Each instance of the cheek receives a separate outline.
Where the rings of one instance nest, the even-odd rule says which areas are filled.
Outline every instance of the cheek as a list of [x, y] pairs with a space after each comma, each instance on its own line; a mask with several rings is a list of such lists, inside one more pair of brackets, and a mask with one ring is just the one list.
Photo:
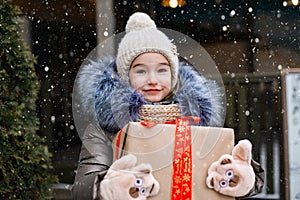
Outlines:
[[162, 85], [169, 89], [171, 88], [171, 76], [164, 76], [160, 78], [159, 81]]
[[144, 80], [137, 77], [131, 77], [130, 80], [130, 86], [135, 90], [136, 90], [142, 86], [144, 85]]

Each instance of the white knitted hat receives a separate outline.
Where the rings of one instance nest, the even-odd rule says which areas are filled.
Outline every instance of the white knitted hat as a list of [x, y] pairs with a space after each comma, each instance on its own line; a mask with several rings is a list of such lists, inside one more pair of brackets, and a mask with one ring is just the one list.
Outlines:
[[176, 47], [168, 38], [164, 33], [157, 29], [155, 23], [146, 13], [137, 12], [130, 16], [125, 29], [126, 33], [119, 45], [116, 62], [117, 66], [117, 70], [120, 77], [129, 83], [129, 71], [131, 64], [136, 57], [143, 53], [148, 52], [155, 52], [160, 53], [166, 57], [170, 64], [171, 68], [172, 79], [171, 80], [172, 88], [176, 85], [178, 77], [178, 59]]

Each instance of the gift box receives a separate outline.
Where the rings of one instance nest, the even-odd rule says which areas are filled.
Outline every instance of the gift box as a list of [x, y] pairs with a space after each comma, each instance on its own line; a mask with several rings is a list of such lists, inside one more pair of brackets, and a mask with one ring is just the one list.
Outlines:
[[138, 163], [151, 163], [154, 176], [160, 184], [160, 189], [159, 194], [148, 199], [167, 200], [180, 200], [192, 200], [203, 199], [207, 200], [230, 199], [234, 198], [222, 195], [207, 187], [206, 184], [207, 171], [209, 167], [214, 161], [218, 160], [221, 155], [226, 154], [230, 154], [234, 146], [234, 129], [213, 127], [191, 126], [187, 120], [179, 119], [176, 124], [147, 124], [139, 122], [132, 122], [125, 126], [117, 135], [113, 143], [114, 153], [114, 158], [117, 159], [126, 154], [133, 154], [137, 157]]

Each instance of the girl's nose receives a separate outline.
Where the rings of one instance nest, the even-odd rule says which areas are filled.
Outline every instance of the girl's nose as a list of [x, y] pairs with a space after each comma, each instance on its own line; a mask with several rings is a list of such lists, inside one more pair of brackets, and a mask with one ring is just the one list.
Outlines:
[[149, 73], [147, 80], [147, 84], [156, 84], [154, 85], [158, 84], [157, 78], [155, 74], [156, 73]]

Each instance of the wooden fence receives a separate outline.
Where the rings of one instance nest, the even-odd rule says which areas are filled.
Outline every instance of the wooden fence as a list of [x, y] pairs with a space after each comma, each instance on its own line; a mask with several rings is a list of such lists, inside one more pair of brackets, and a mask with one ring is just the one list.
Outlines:
[[241, 75], [236, 75], [228, 77], [223, 77], [224, 84], [226, 89], [227, 107], [227, 113], [225, 123], [225, 127], [229, 127], [235, 129], [236, 141], [246, 138], [250, 140], [253, 144], [253, 158], [261, 163], [266, 172], [265, 181], [265, 185], [262, 193], [256, 196], [255, 199], [282, 199], [284, 190], [283, 185], [284, 180], [283, 173], [283, 142], [282, 119], [281, 84], [280, 75], [252, 75], [245, 74]]

